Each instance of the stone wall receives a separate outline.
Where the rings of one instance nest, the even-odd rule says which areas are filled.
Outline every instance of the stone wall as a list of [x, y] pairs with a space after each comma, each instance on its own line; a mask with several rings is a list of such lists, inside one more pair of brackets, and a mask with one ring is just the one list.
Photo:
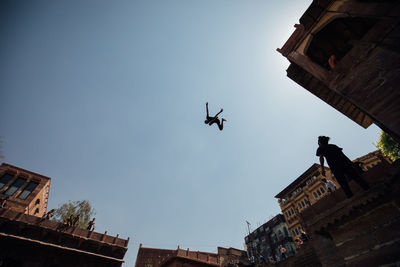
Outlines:
[[356, 184], [351, 183], [351, 187], [355, 194], [351, 199], [346, 199], [341, 189], [302, 213], [302, 219], [311, 238], [310, 243], [314, 248], [323, 266], [382, 266], [400, 263], [400, 160], [392, 165], [383, 162], [376, 166], [363, 176], [372, 187], [369, 191], [362, 191]]
[[53, 267], [57, 266], [61, 267], [78, 266], [120, 266], [123, 262], [123, 258], [127, 250], [128, 240], [122, 239], [117, 236], [110, 236], [105, 233], [102, 234], [75, 227], [69, 227], [61, 223], [54, 221], [41, 219], [35, 216], [24, 214], [11, 209], [0, 209], [0, 266], [25, 267]]

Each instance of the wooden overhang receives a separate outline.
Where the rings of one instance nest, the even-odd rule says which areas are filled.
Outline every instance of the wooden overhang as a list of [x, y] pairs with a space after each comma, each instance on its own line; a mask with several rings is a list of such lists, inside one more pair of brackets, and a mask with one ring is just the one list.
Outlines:
[[328, 87], [329, 71], [318, 67], [317, 64], [304, 55], [295, 50], [305, 41], [306, 37], [313, 36], [312, 30], [328, 11], [334, 0], [314, 0], [300, 19], [300, 24], [295, 25], [295, 30], [283, 46], [276, 50], [287, 58], [291, 63], [287, 71], [287, 76], [313, 94], [364, 128], [368, 127], [373, 123], [373, 119], [348, 99], [337, 92]]

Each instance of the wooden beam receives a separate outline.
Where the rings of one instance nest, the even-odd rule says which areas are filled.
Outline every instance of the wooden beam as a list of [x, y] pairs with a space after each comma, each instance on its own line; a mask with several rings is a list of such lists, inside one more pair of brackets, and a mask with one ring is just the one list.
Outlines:
[[312, 75], [319, 80], [324, 84], [327, 85], [327, 83], [328, 71], [316, 63], [312, 61], [309, 57], [303, 55], [295, 51], [292, 51], [288, 56], [288, 60], [292, 61], [298, 65]]

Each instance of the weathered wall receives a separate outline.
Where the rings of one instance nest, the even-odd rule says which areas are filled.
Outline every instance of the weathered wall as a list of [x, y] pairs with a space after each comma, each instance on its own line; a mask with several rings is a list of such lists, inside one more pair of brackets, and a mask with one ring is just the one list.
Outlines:
[[20, 239], [17, 239], [8, 237], [0, 236], [0, 260], [3, 264], [0, 266], [9, 267], [88, 267], [114, 267], [121, 266], [121, 263], [111, 260], [71, 250], [67, 250], [57, 247], [53, 247], [38, 243], [34, 243]]
[[[400, 143], [400, 92], [399, 88], [400, 78], [400, 1], [373, 1], [339, 0], [333, 1], [315, 0], [300, 19], [300, 25], [296, 25], [296, 30], [282, 48], [277, 50], [292, 62], [286, 73], [289, 77], [309, 91], [363, 127], [368, 127], [372, 121]], [[330, 55], [340, 56], [335, 66], [327, 69], [326, 65]], [[343, 28], [343, 23], [333, 24], [343, 18], [355, 23], [346, 25], [350, 28]], [[351, 36], [346, 36], [343, 32], [348, 32]], [[329, 27], [334, 25], [338, 27]]]
[[373, 187], [368, 191], [361, 191], [357, 185], [351, 183], [353, 192], [357, 192], [353, 198], [346, 199], [341, 191], [336, 192], [303, 213], [302, 218], [311, 238], [310, 244], [314, 247], [323, 266], [378, 266], [388, 264], [394, 264], [400, 260], [400, 161], [390, 166], [383, 163], [371, 169], [364, 177]]

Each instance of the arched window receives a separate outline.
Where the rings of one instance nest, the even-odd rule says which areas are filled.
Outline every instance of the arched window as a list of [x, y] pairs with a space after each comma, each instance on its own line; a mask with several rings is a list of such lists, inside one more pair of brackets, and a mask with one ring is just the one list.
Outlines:
[[339, 18], [332, 21], [316, 33], [311, 42], [305, 54], [312, 60], [321, 66], [329, 70], [330, 68], [328, 62], [329, 58], [334, 54], [336, 58], [336, 61], [340, 61], [353, 47], [352, 41], [359, 40], [374, 26], [377, 21], [376, 19], [355, 17], [348, 17], [344, 18]]
[[319, 196], [315, 193], [317, 192], [313, 192], [314, 198], [317, 199], [318, 197]]

